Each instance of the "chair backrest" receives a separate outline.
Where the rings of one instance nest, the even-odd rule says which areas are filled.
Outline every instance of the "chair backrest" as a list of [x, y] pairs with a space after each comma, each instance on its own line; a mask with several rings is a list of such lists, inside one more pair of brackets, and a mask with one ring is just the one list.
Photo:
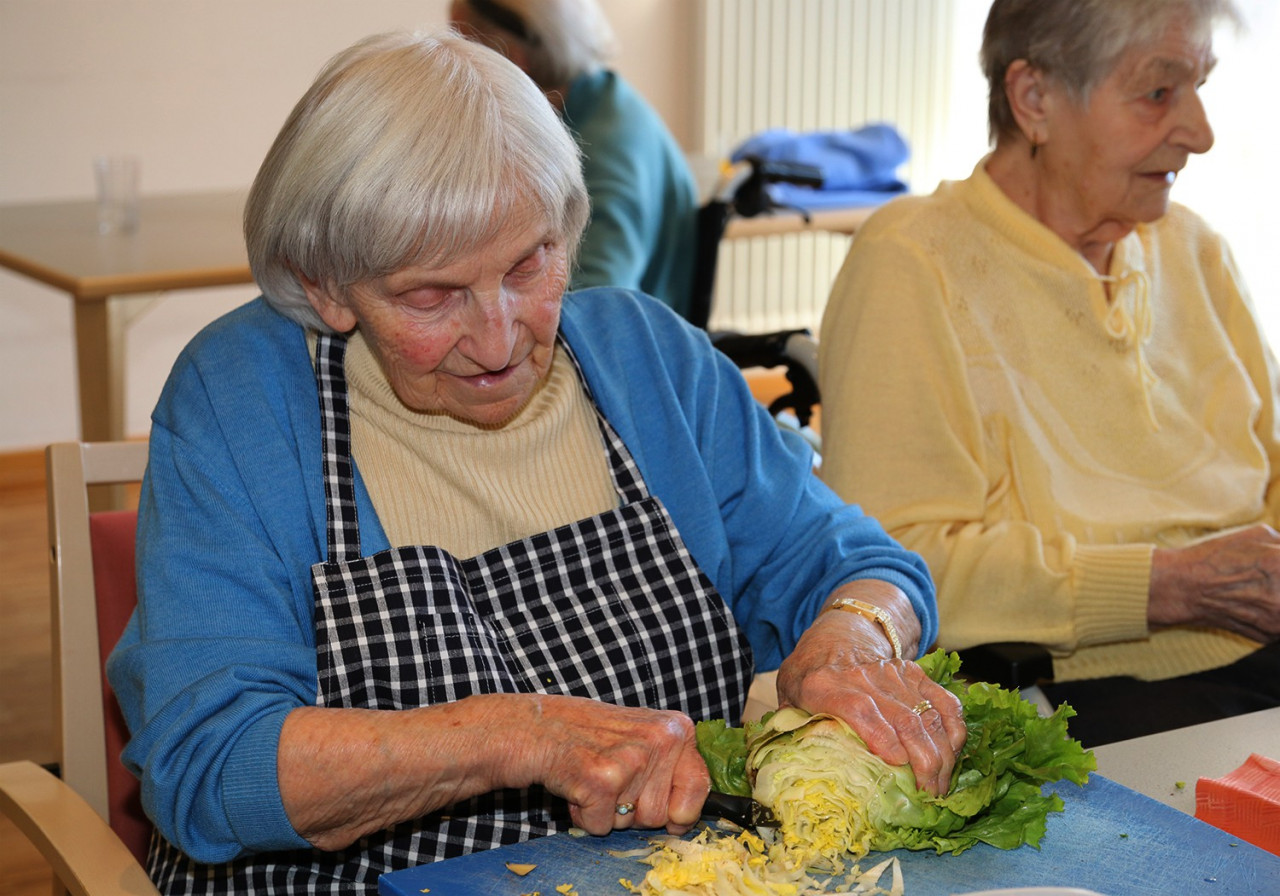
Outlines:
[[[90, 487], [140, 482], [147, 462], [146, 442], [76, 443], [54, 443], [46, 450], [50, 556], [55, 715], [54, 732], [62, 778], [92, 806], [144, 865], [151, 827], [141, 808], [138, 783], [118, 759], [128, 735], [123, 718], [102, 670], [107, 656], [120, 635], [136, 603], [134, 554], [136, 509], [91, 509]], [[120, 490], [112, 490], [110, 502], [119, 500]]]

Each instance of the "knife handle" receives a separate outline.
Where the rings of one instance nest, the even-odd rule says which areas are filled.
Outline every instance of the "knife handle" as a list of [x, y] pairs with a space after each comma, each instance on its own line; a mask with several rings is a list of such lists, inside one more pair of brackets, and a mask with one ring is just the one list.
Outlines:
[[702, 813], [703, 817], [717, 817], [724, 818], [741, 826], [749, 828], [753, 826], [753, 812], [754, 800], [750, 797], [734, 795], [715, 791], [711, 791], [704, 802]]

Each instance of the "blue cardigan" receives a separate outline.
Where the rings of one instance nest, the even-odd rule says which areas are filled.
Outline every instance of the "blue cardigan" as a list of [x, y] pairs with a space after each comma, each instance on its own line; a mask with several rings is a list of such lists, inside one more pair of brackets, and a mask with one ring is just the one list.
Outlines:
[[[286, 713], [316, 701], [317, 679], [310, 566], [325, 558], [325, 517], [317, 388], [303, 330], [259, 299], [213, 322], [179, 356], [153, 415], [149, 464], [142, 491], [138, 535], [139, 608], [109, 660], [108, 672], [133, 734], [124, 759], [141, 779], [144, 806], [165, 837], [200, 862], [218, 862], [247, 852], [306, 846], [285, 816], [276, 778], [276, 746]], [[802, 439], [782, 432], [752, 396], [736, 367], [708, 345], [706, 336], [651, 299], [620, 290], [591, 290], [566, 295], [560, 330], [578, 357], [599, 405], [628, 446], [652, 492], [664, 502], [696, 561], [715, 584], [751, 640], [758, 669], [776, 668], [837, 586], [858, 577], [888, 580], [906, 591], [923, 623], [922, 645], [937, 635], [933, 585], [922, 561], [893, 542], [874, 521], [841, 501], [810, 472], [811, 453]], [[356, 481], [364, 553], [389, 547], [364, 485]]]
[[583, 154], [583, 171], [593, 213], [582, 242], [571, 287], [615, 286], [649, 293], [686, 317], [689, 313], [697, 251], [697, 194], [694, 180], [683, 153], [660, 117], [630, 85], [609, 70], [576, 77], [565, 99], [564, 118]]

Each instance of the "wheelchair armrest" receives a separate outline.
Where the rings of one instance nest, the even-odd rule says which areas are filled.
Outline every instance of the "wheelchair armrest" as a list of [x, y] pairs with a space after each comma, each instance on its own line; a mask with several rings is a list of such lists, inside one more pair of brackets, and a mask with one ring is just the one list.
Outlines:
[[[742, 334], [730, 331], [711, 332], [709, 336], [714, 346], [733, 360], [739, 368], [758, 367], [773, 367], [791, 363], [807, 364], [808, 360], [803, 356], [803, 350], [797, 353], [796, 348], [804, 341], [813, 341], [808, 329], [796, 329], [759, 334]], [[816, 380], [816, 368], [813, 372]]]
[[1052, 681], [1053, 677], [1052, 657], [1046, 648], [1041, 645], [1025, 642], [999, 642], [979, 645], [957, 651], [961, 660], [961, 673], [964, 677], [993, 683], [1009, 689], [1029, 688], [1041, 682]]
[[791, 392], [771, 402], [769, 412], [775, 416], [783, 410], [792, 409], [801, 427], [809, 425], [814, 408], [821, 403], [817, 380], [817, 351], [815, 342], [810, 331], [805, 328], [761, 334], [741, 334], [730, 332], [709, 333], [713, 345], [732, 360], [741, 369], [756, 367], [784, 367], [786, 377], [792, 388]]

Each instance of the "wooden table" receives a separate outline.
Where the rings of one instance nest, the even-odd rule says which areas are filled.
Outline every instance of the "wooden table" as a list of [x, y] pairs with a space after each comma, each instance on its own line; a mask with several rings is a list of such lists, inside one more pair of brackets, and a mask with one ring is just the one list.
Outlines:
[[0, 206], [0, 266], [64, 292], [72, 299], [79, 397], [81, 439], [94, 441], [124, 438], [124, 332], [138, 298], [149, 293], [252, 283], [242, 236], [241, 219], [245, 191], [141, 197], [139, 226], [135, 233], [100, 235], [97, 231], [95, 202], [86, 200]]
[[[124, 438], [124, 334], [136, 300], [150, 293], [252, 283], [242, 236], [241, 219], [245, 191], [143, 197], [140, 202], [140, 225], [135, 233], [104, 235], [97, 233], [95, 203], [87, 200], [0, 206], [0, 265], [66, 293], [73, 302], [81, 438], [90, 442]], [[851, 234], [875, 208], [815, 210], [807, 223], [799, 213], [782, 211], [749, 218], [733, 218], [728, 224], [725, 239], [820, 231]]]
[[809, 213], [808, 222], [799, 212], [785, 211], [776, 211], [748, 218], [733, 216], [727, 223], [724, 234], [724, 239], [732, 239], [806, 232], [827, 232], [848, 235], [852, 235], [880, 205], [859, 207], [815, 210]]

